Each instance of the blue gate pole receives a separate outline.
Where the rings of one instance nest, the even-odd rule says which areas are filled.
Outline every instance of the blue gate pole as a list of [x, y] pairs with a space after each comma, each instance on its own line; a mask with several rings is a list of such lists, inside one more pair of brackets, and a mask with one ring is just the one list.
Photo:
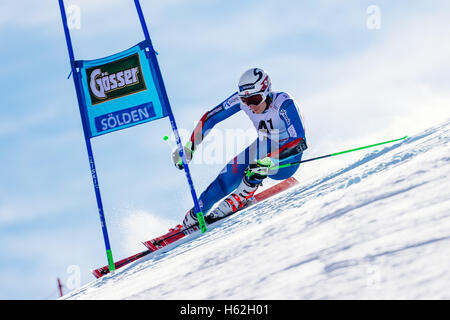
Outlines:
[[203, 213], [202, 213], [193, 183], [190, 172], [184, 153], [184, 149], [182, 145], [178, 130], [172, 110], [169, 102], [167, 93], [164, 84], [159, 66], [154, 50], [153, 46], [147, 27], [145, 20], [139, 0], [134, 0], [137, 11], [139, 18], [146, 40], [149, 44], [150, 48], [153, 52], [150, 56], [151, 61], [155, 68], [157, 78], [161, 88], [162, 97], [168, 110], [168, 114], [172, 128], [174, 133], [180, 156], [181, 156], [186, 176], [194, 203], [194, 207], [196, 211], [200, 224], [203, 233], [206, 231], [206, 227], [204, 223]]
[[108, 235], [101, 197], [93, 154], [90, 139], [90, 135], [83, 120], [83, 113], [81, 107], [83, 103], [79, 79], [79, 75], [75, 63], [74, 54], [69, 30], [67, 24], [67, 19], [63, 0], [59, 0], [59, 3], [65, 36], [68, 49], [72, 72], [81, 116], [85, 141], [90, 165], [91, 172], [97, 203], [100, 219], [106, 251], [107, 258], [110, 271], [113, 275], [115, 268], [113, 257]]

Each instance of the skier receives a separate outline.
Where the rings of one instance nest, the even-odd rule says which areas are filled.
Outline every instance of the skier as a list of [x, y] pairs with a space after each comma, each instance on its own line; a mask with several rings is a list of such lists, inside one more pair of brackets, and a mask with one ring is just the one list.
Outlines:
[[[208, 133], [217, 124], [241, 110], [247, 114], [257, 130], [258, 138], [249, 146], [227, 164], [216, 178], [199, 197], [199, 203], [205, 217], [205, 221], [210, 223], [243, 209], [249, 204], [256, 190], [268, 176], [275, 180], [283, 180], [292, 176], [297, 171], [299, 164], [274, 170], [269, 169], [275, 164], [280, 165], [301, 160], [303, 151], [307, 148], [305, 133], [302, 116], [293, 98], [288, 93], [271, 91], [271, 79], [265, 71], [259, 68], [253, 68], [244, 72], [239, 81], [238, 91], [210, 111], [205, 113], [195, 128], [190, 139], [184, 147], [184, 152], [187, 162], [191, 161], [195, 151]], [[188, 227], [198, 223], [195, 209], [191, 208], [186, 214], [183, 221], [183, 226]], [[172, 159], [177, 169], [183, 169], [183, 164], [180, 157], [178, 148], [172, 153]], [[223, 199], [213, 211], [209, 212], [212, 207]]]

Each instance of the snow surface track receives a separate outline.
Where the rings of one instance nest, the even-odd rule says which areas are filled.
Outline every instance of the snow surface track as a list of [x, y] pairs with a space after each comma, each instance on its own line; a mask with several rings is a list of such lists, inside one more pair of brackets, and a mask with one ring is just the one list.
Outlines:
[[171, 251], [144, 258], [120, 270], [114, 275], [98, 279], [68, 294], [63, 298], [78, 299], [450, 299], [450, 120], [408, 139], [365, 154], [360, 160], [338, 171], [327, 175], [307, 185], [302, 184], [294, 189], [229, 218], [202, 236], [190, 237]]

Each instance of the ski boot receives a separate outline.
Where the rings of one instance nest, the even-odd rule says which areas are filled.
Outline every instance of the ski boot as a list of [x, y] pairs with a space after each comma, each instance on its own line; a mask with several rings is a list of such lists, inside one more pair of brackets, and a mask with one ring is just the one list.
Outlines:
[[183, 231], [185, 234], [189, 234], [194, 232], [200, 229], [198, 225], [198, 220], [197, 216], [194, 211], [194, 207], [187, 212], [183, 221], [183, 227], [187, 230]]
[[243, 209], [251, 204], [254, 194], [259, 186], [261, 185], [263, 180], [268, 176], [269, 169], [273, 164], [270, 158], [266, 157], [265, 159], [259, 160], [254, 164], [250, 164], [246, 170], [244, 177], [237, 189], [226, 198], [211, 212], [205, 216], [205, 222], [210, 223], [216, 221]]

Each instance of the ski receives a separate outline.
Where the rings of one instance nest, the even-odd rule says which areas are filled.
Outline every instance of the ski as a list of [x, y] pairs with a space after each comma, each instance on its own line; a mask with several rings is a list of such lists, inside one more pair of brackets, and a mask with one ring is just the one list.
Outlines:
[[[128, 257], [116, 262], [114, 262], [115, 266], [115, 270], [137, 260], [140, 258], [145, 256], [151, 252], [150, 250], [146, 250]], [[109, 266], [107, 265], [90, 271], [97, 278], [99, 278], [109, 273]]]
[[[180, 239], [186, 235], [186, 231], [193, 229], [196, 231], [199, 227], [198, 223], [186, 228], [181, 229], [177, 232], [173, 229], [167, 234], [161, 237], [159, 237], [143, 243], [148, 249], [155, 251], [172, 243]], [[295, 185], [299, 182], [293, 177], [291, 177], [255, 195], [250, 204], [244, 208], [244, 210], [258, 203], [282, 192]], [[210, 221], [206, 215], [205, 220], [208, 226], [209, 225], [234, 215], [232, 214], [212, 221]], [[176, 227], [181, 227], [180, 225]]]
[[[174, 228], [170, 229], [168, 233], [164, 235], [142, 243], [148, 248], [146, 250], [123, 259], [119, 261], [115, 262], [115, 269], [118, 269], [143, 257], [175, 242], [186, 236], [185, 232], [191, 229], [198, 228], [198, 224], [185, 228], [179, 224]], [[250, 205], [245, 208], [246, 209], [256, 204], [280, 193], [300, 183], [293, 177], [291, 177], [255, 195], [253, 200]], [[91, 273], [97, 278], [104, 276], [110, 272], [108, 266], [103, 266], [103, 267], [91, 270]], [[225, 218], [232, 216], [232, 215], [224, 217]], [[215, 222], [219, 221], [222, 219], [214, 221]]]

